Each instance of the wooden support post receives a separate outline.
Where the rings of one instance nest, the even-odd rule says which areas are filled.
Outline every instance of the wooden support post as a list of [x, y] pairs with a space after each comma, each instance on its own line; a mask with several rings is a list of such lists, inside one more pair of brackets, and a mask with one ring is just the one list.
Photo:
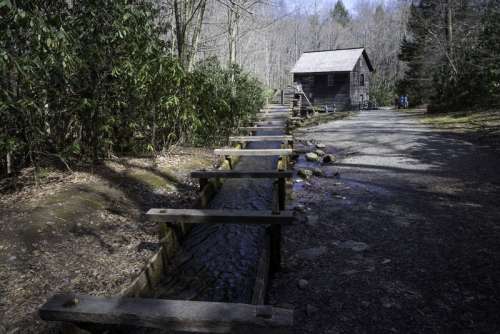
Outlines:
[[278, 192], [279, 206], [279, 210], [281, 211], [285, 210], [286, 202], [286, 179], [284, 178], [279, 178], [278, 181]]
[[163, 244], [167, 242], [167, 232], [169, 228], [169, 223], [165, 223], [161, 222], [159, 226], [159, 241], [162, 245]]
[[[281, 226], [269, 226], [270, 246], [270, 267], [271, 273], [275, 273], [281, 271]], [[273, 184], [273, 193], [272, 200], [273, 198], [272, 209], [273, 214], [280, 214], [279, 191], [279, 182], [275, 181]]]
[[200, 178], [199, 181], [200, 188], [200, 192], [203, 191], [203, 190], [208, 183], [208, 179], [206, 178]]
[[7, 168], [7, 175], [9, 175], [9, 177], [12, 173], [12, 166], [11, 155], [9, 151], [6, 156]]
[[229, 165], [229, 167], [232, 171], [233, 168], [231, 158], [231, 156], [227, 155], [225, 156], [225, 160], [227, 160]]

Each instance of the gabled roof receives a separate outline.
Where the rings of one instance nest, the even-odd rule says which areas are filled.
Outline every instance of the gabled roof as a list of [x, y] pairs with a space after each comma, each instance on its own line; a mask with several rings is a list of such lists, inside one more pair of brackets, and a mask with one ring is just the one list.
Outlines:
[[370, 71], [373, 71], [373, 68], [366, 52], [364, 48], [354, 48], [352, 49], [343, 49], [319, 51], [307, 52], [303, 53], [292, 69], [290, 73], [310, 73], [333, 72], [348, 72], [353, 70], [358, 60], [363, 55]]

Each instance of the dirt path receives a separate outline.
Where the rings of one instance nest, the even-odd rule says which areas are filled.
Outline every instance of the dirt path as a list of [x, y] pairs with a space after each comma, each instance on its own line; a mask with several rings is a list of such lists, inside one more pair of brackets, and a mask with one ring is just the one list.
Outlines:
[[312, 178], [309, 182], [297, 184], [296, 205], [304, 204], [303, 222], [284, 230], [285, 271], [274, 280], [270, 293], [270, 303], [296, 307], [296, 333], [500, 333], [500, 241], [500, 158], [494, 151], [463, 140], [460, 136], [423, 125], [419, 120], [420, 114], [389, 111], [368, 111], [347, 119], [320, 125], [296, 134], [300, 138], [327, 144], [326, 150], [339, 156], [336, 165], [320, 167], [327, 173], [325, 178]]

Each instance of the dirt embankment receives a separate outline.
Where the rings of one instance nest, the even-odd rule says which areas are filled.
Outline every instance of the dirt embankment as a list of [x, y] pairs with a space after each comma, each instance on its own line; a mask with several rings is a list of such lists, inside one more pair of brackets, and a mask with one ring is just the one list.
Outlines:
[[51, 325], [38, 319], [36, 312], [39, 306], [51, 295], [58, 292], [78, 292], [96, 295], [109, 295], [118, 293], [131, 282], [158, 248], [156, 224], [148, 222], [142, 214], [152, 206], [190, 207], [197, 193], [197, 184], [187, 176], [191, 170], [203, 168], [211, 168], [215, 160], [209, 150], [182, 149], [167, 157], [156, 159], [120, 159], [109, 161], [91, 171], [79, 171], [70, 175], [46, 170], [41, 174], [46, 183], [40, 187], [27, 186], [17, 191], [3, 191], [0, 197], [0, 333], [33, 333], [50, 332]]

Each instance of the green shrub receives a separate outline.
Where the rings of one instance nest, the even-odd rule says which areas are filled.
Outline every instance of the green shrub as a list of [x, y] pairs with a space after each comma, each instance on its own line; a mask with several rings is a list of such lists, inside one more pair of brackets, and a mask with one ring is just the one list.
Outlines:
[[[158, 26], [158, 13], [149, 2], [133, 2], [126, 0], [93, 0], [77, 2], [70, 8], [65, 0], [41, 1], [0, 1], [0, 120], [0, 160], [9, 153], [18, 169], [28, 163], [37, 166], [42, 157], [54, 156], [66, 161], [93, 161], [117, 154], [156, 152], [175, 143], [190, 143], [200, 145], [219, 143], [263, 104], [263, 91], [260, 84], [238, 68], [224, 69], [214, 58], [198, 64], [192, 73], [186, 72], [175, 57], [171, 55]], [[2, 172], [6, 163], [2, 160]]]

